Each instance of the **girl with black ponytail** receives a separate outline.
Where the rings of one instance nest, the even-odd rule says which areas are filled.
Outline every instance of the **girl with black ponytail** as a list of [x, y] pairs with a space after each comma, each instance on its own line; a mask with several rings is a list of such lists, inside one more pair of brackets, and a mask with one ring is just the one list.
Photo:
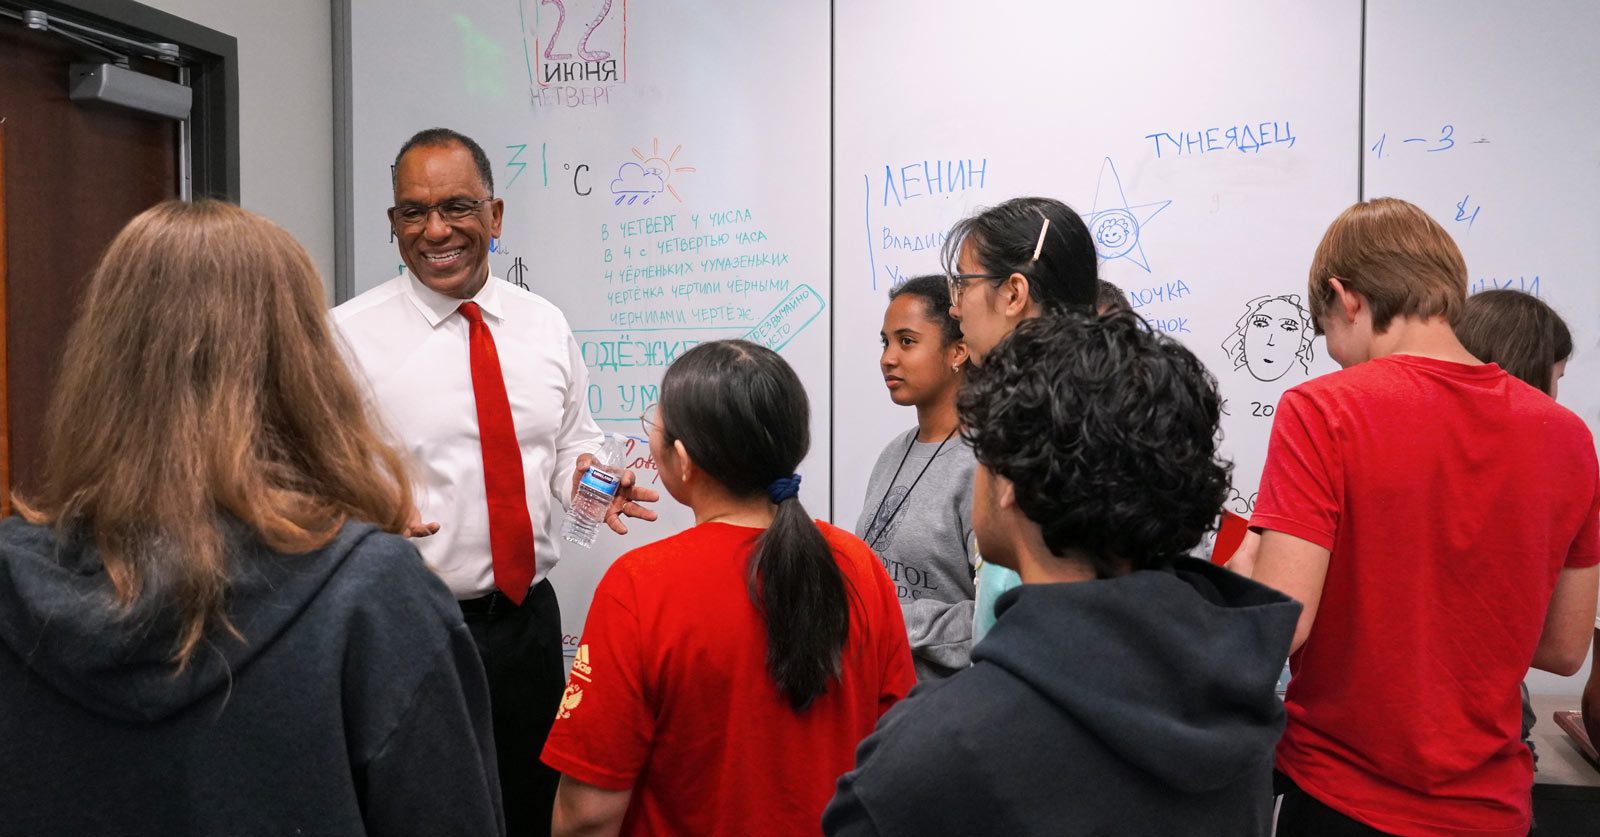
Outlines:
[[800, 502], [798, 466], [809, 448], [809, 403], [797, 375], [779, 355], [752, 342], [722, 341], [699, 345], [679, 357], [662, 379], [661, 402], [642, 418], [661, 480], [672, 496], [695, 512], [694, 528], [621, 556], [597, 587], [566, 693], [542, 758], [563, 774], [554, 814], [557, 835], [620, 826], [624, 833], [761, 834], [815, 833], [837, 777], [852, 766], [856, 743], [870, 733], [879, 717], [915, 684], [911, 658], [894, 586], [870, 549], [850, 533], [811, 519]]

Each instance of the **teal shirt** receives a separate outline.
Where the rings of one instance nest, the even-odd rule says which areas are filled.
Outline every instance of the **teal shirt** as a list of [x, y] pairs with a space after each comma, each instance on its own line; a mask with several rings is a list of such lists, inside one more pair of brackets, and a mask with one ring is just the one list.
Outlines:
[[1000, 595], [1022, 583], [1020, 577], [1016, 572], [982, 560], [980, 556], [976, 565], [975, 598], [973, 625], [973, 641], [974, 645], [981, 641], [996, 622], [995, 603]]

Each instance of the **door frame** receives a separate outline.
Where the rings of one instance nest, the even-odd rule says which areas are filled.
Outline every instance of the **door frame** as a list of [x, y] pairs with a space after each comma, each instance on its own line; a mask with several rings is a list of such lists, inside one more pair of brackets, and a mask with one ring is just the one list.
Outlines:
[[189, 121], [190, 137], [188, 165], [193, 196], [221, 199], [237, 204], [240, 200], [240, 130], [238, 99], [239, 76], [237, 38], [130, 0], [0, 0], [0, 7], [17, 10], [35, 10], [68, 21], [143, 42], [176, 44], [187, 63], [189, 84], [195, 95]]

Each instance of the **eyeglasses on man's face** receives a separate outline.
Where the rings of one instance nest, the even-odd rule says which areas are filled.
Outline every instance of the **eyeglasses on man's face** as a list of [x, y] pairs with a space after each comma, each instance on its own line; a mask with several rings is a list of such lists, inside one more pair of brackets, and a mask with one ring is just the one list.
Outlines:
[[388, 213], [392, 222], [406, 228], [413, 228], [423, 226], [431, 214], [437, 211], [446, 222], [460, 222], [474, 217], [482, 205], [495, 199], [491, 197], [480, 199], [455, 198], [430, 205], [411, 203], [400, 204], [389, 208]]

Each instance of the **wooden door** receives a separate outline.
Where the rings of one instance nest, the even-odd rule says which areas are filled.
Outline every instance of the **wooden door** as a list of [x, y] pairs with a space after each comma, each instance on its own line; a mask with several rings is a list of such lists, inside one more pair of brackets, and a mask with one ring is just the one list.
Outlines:
[[[45, 415], [66, 338], [87, 278], [109, 241], [133, 216], [164, 199], [177, 196], [179, 138], [176, 122], [108, 106], [74, 103], [67, 98], [68, 66], [87, 57], [79, 48], [49, 34], [32, 31], [11, 20], [0, 18], [0, 113], [5, 143], [0, 175], [5, 187], [0, 201], [3, 305], [0, 309], [0, 350], [4, 355], [0, 375], [0, 487], [26, 494], [37, 485], [43, 460], [40, 445]], [[173, 68], [136, 61], [133, 68], [175, 78]]]

